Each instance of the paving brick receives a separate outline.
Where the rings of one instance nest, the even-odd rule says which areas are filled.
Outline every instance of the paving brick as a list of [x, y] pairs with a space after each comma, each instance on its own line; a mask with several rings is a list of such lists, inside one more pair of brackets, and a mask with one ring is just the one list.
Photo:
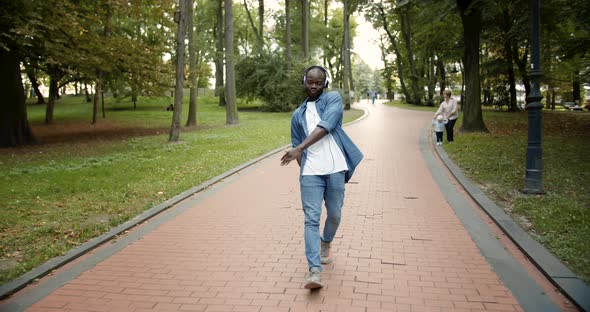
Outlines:
[[431, 112], [406, 113], [401, 121], [396, 109], [377, 105], [365, 107], [372, 111], [368, 118], [345, 129], [366, 155], [347, 188], [341, 224], [332, 246], [336, 261], [324, 267], [325, 288], [311, 292], [302, 287], [308, 269], [304, 253], [303, 221], [297, 176], [299, 172], [296, 163], [282, 168], [279, 164], [280, 152], [211, 187], [204, 193], [196, 194], [169, 212], [174, 212], [185, 204], [188, 208], [74, 279], [31, 307], [28, 311], [103, 311], [110, 307], [112, 311], [128, 309], [138, 311], [364, 311], [468, 311], [472, 309], [522, 311], [517, 302], [486, 261], [443, 195], [426, 167], [420, 151], [418, 136], [431, 117]]

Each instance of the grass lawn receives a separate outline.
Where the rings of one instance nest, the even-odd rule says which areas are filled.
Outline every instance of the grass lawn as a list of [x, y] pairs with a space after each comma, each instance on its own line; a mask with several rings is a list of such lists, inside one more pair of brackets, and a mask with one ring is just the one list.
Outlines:
[[[38, 145], [0, 150], [0, 170], [4, 173], [0, 178], [0, 196], [3, 200], [0, 209], [0, 285], [59, 255], [101, 234], [146, 210], [176, 195], [228, 170], [290, 142], [290, 113], [265, 113], [252, 111], [253, 103], [239, 103], [248, 110], [239, 113], [240, 124], [236, 126], [225, 126], [225, 108], [218, 106], [215, 97], [199, 98], [197, 127], [183, 129], [179, 143], [167, 143], [172, 113], [164, 110], [171, 100], [163, 98], [141, 98], [135, 111], [130, 100], [117, 101], [110, 98], [105, 99], [106, 119], [100, 118], [96, 125], [91, 125], [91, 104], [85, 103], [82, 97], [65, 97], [56, 104], [53, 125], [43, 125], [45, 106], [28, 105], [28, 114], [34, 133], [40, 141]], [[345, 111], [345, 121], [350, 121], [362, 116], [362, 110]], [[185, 100], [182, 121], [186, 120], [187, 105]]]
[[[513, 113], [484, 110], [483, 119], [490, 133], [469, 133], [461, 132], [462, 118], [457, 121], [455, 144], [443, 145], [452, 160], [500, 206], [504, 208], [516, 221], [571, 269], [588, 282], [590, 279], [590, 112], [544, 111], [542, 116], [543, 180], [545, 195], [526, 195], [520, 192], [524, 185], [528, 128], [528, 116], [526, 112]], [[435, 111], [437, 109], [394, 103], [398, 107]]]

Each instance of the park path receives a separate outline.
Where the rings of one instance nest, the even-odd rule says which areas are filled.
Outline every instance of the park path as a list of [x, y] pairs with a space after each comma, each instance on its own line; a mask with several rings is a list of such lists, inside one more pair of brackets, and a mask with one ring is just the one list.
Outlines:
[[426, 165], [420, 149], [420, 136], [433, 113], [397, 109], [377, 104], [359, 103], [369, 114], [363, 119], [346, 127], [346, 131], [366, 155], [347, 188], [341, 226], [332, 247], [337, 261], [324, 267], [325, 287], [317, 292], [301, 288], [307, 270], [303, 241], [303, 214], [300, 207], [297, 164], [293, 161], [287, 168], [279, 165], [280, 153], [263, 160], [203, 192], [195, 195], [150, 221], [153, 227], [77, 276], [73, 276], [49, 294], [28, 308], [30, 312], [72, 311], [367, 311], [523, 311], [513, 295], [490, 266], [445, 198]]

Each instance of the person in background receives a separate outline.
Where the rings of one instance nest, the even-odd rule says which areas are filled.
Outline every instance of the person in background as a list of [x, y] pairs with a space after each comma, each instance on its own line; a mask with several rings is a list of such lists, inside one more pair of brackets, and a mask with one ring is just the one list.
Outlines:
[[436, 145], [438, 146], [443, 144], [443, 132], [445, 128], [445, 126], [448, 122], [449, 121], [445, 119], [444, 120], [442, 115], [438, 115], [434, 121], [433, 119], [434, 130], [436, 137]]
[[454, 136], [453, 129], [455, 124], [458, 117], [458, 107], [457, 103], [451, 96], [451, 90], [446, 90], [443, 92], [444, 100], [440, 105], [433, 117], [433, 121], [437, 116], [441, 115], [443, 119], [449, 120], [445, 125], [445, 128], [447, 136], [447, 142], [452, 143], [454, 140]]

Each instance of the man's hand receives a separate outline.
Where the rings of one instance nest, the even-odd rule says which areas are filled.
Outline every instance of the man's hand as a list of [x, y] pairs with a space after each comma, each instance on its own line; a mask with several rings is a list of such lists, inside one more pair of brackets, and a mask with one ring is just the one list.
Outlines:
[[295, 147], [285, 152], [285, 153], [281, 158], [281, 166], [284, 166], [289, 164], [292, 160], [296, 160], [299, 162], [302, 152], [298, 147]]

